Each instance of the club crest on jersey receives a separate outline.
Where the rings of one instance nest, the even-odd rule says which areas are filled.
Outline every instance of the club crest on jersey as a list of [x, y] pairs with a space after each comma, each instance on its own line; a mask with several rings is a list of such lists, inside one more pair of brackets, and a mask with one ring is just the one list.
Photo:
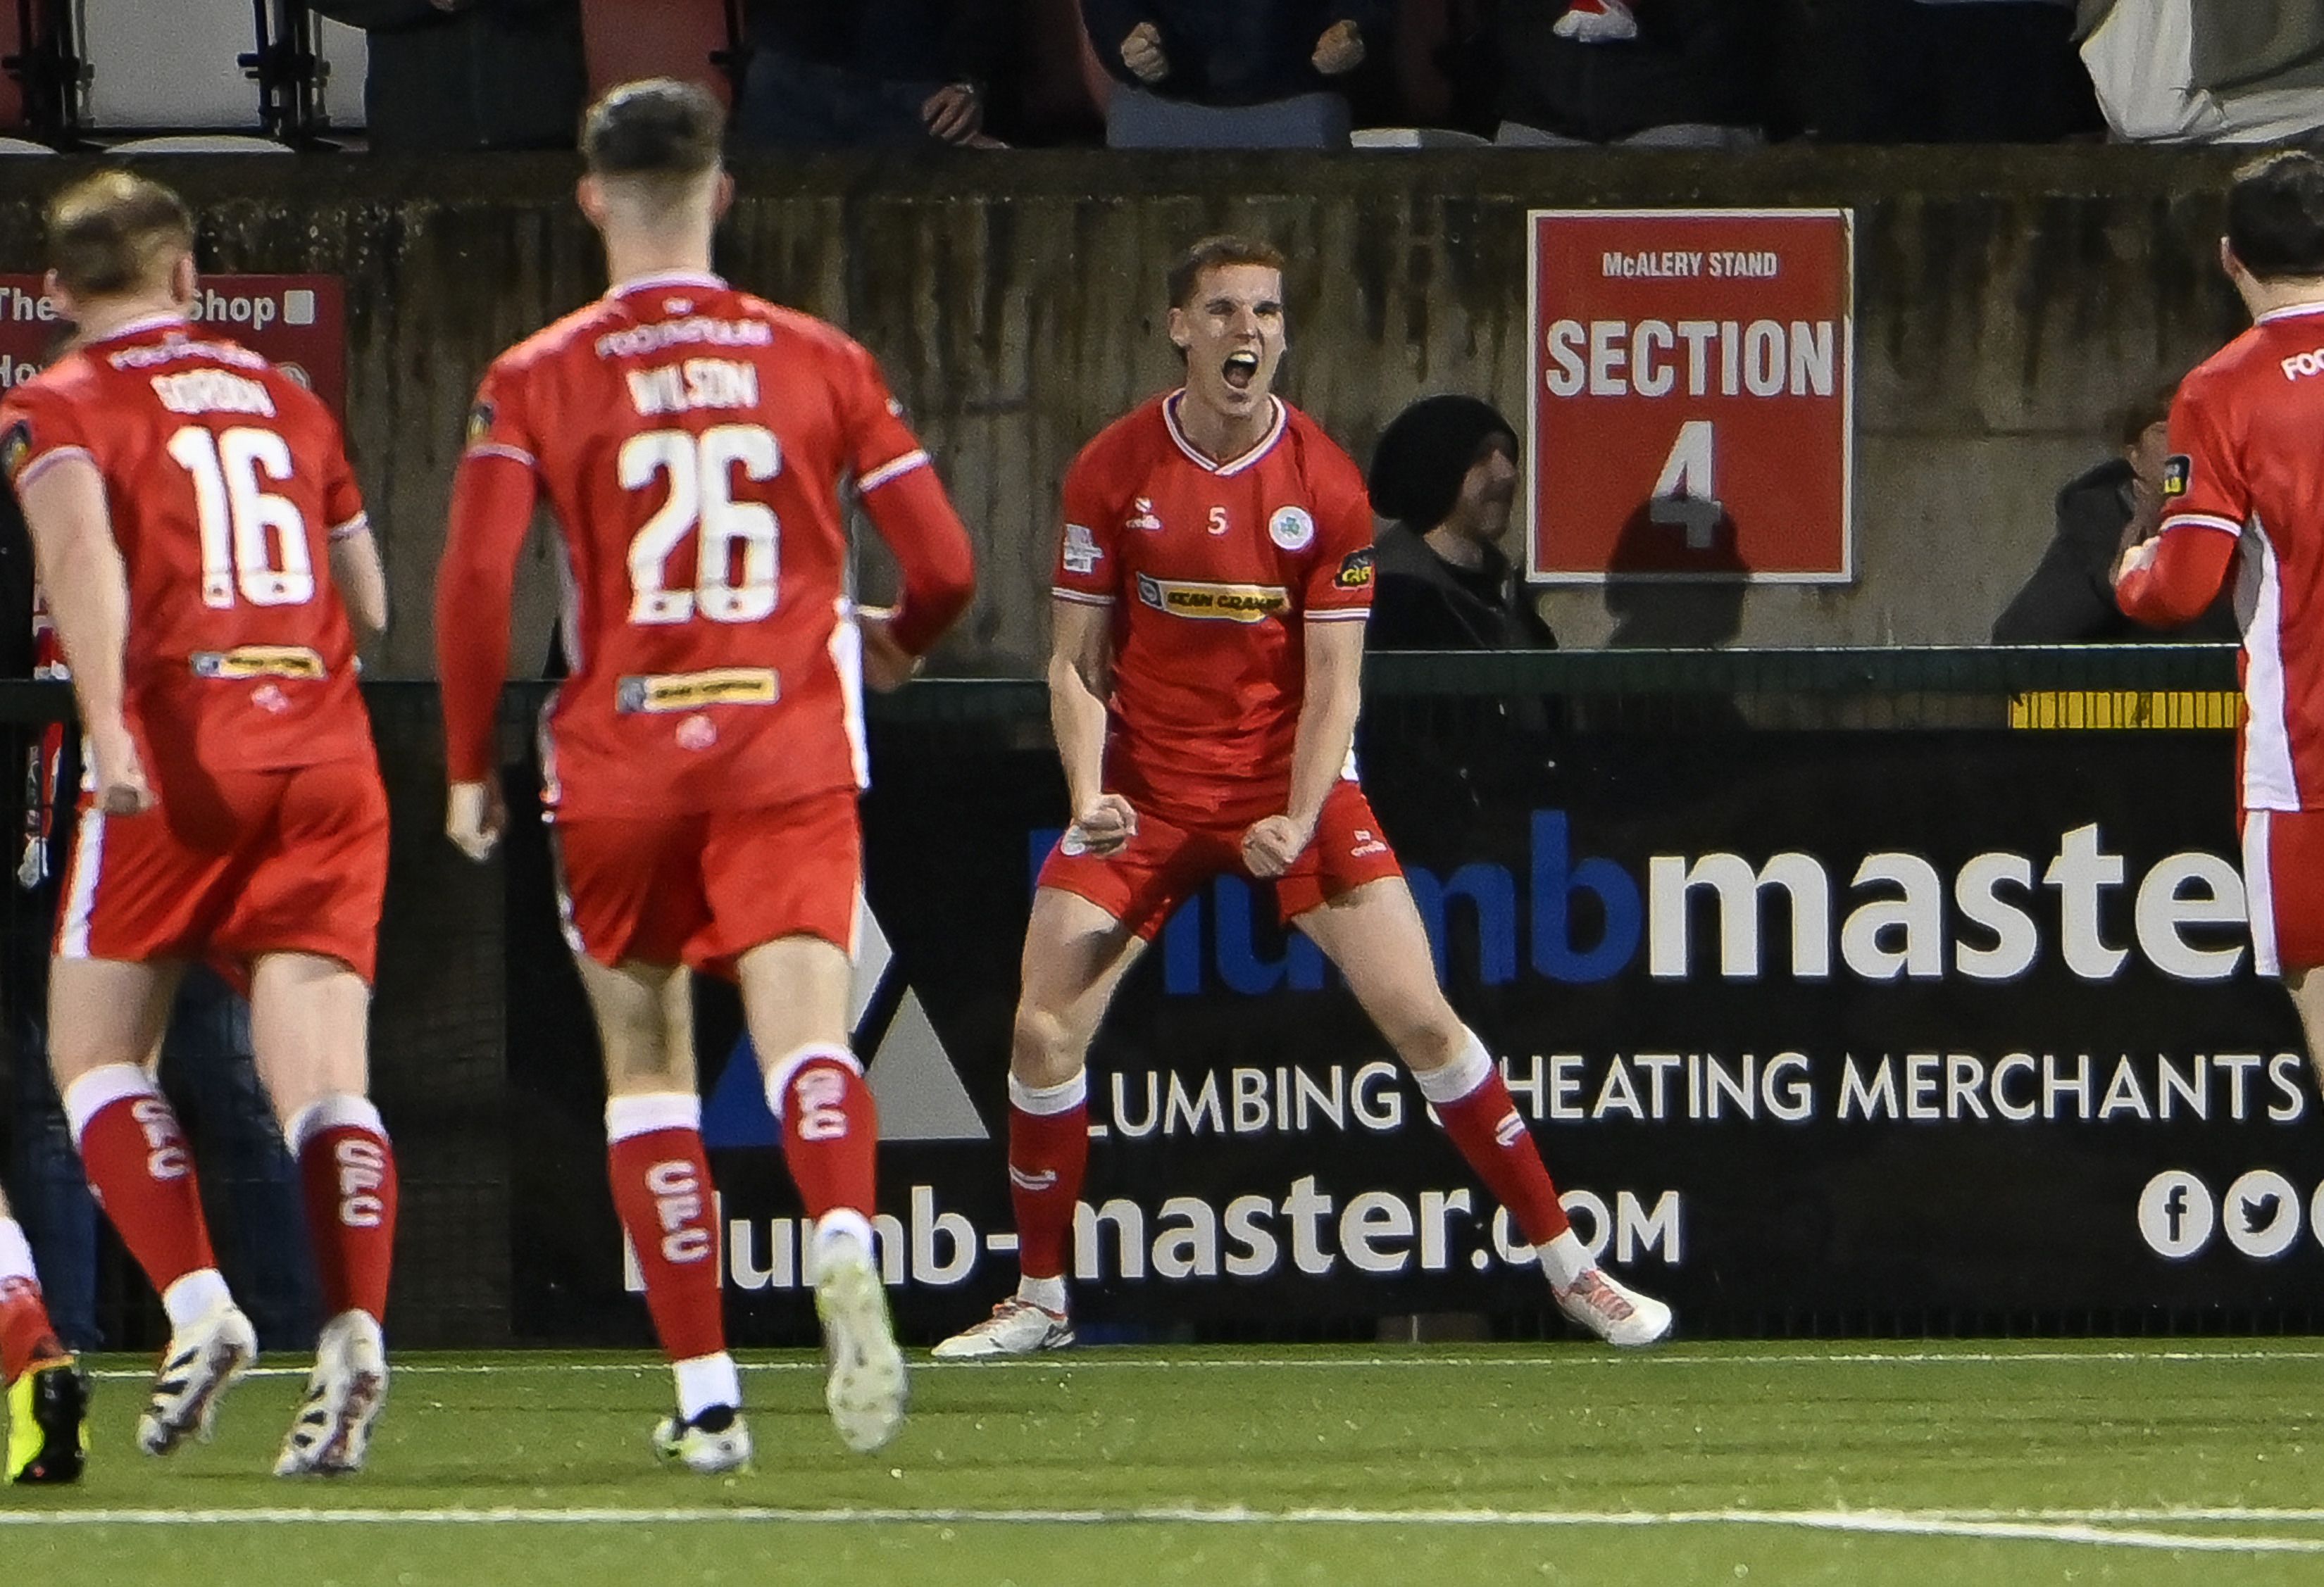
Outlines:
[[1147, 532], [1157, 532], [1163, 529], [1162, 521], [1156, 513], [1151, 499], [1143, 496], [1134, 499], [1135, 514], [1126, 521], [1125, 527]]
[[1103, 552], [1095, 540], [1093, 533], [1087, 526], [1069, 523], [1065, 526], [1065, 542], [1062, 550], [1062, 564], [1066, 572], [1085, 577], [1094, 573], [1098, 563], [1103, 559]]
[[31, 450], [32, 438], [28, 422], [19, 420], [9, 427], [5, 436], [0, 438], [0, 475], [13, 482], [21, 470]]
[[1286, 506], [1277, 510], [1269, 520], [1268, 531], [1271, 540], [1283, 550], [1295, 552], [1304, 550], [1312, 543], [1314, 534], [1314, 523], [1311, 515], [1305, 510], [1296, 506]]
[[2160, 494], [2166, 498], [2184, 497], [2191, 484], [2192, 466], [2190, 457], [2184, 455], [2172, 455], [2164, 460]]

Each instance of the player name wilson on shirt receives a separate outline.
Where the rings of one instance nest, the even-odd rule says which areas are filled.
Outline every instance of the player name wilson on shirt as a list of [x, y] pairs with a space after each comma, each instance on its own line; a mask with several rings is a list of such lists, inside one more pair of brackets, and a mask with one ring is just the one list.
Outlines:
[[641, 416], [650, 417], [706, 409], [755, 409], [761, 401], [758, 369], [744, 362], [696, 357], [678, 364], [627, 371], [625, 381], [632, 406]]

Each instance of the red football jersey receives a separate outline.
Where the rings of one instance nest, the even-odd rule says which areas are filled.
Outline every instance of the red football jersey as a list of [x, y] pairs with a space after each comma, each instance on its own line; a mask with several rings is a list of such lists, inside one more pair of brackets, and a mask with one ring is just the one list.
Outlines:
[[171, 764], [188, 758], [218, 769], [273, 770], [373, 755], [367, 719], [356, 686], [353, 633], [329, 571], [328, 541], [365, 528], [364, 512], [337, 425], [318, 399], [258, 355], [171, 317], [156, 317], [78, 347], [0, 401], [0, 466], [20, 490], [56, 460], [73, 456], [93, 462], [105, 480], [111, 530], [125, 565], [129, 607], [124, 663], [127, 717], [164, 799]]
[[2236, 607], [2244, 628], [2243, 678], [2248, 704], [2240, 759], [2242, 807], [2282, 810], [2324, 807], [2324, 304], [2271, 313], [2186, 377], [2176, 394], [2170, 420], [2171, 452], [2165, 471], [2163, 531], [2191, 527], [2239, 536], [2242, 567]]
[[558, 520], [566, 561], [565, 639], [572, 669], [544, 724], [549, 804], [566, 816], [643, 816], [759, 807], [865, 783], [867, 771], [860, 703], [860, 650], [847, 592], [848, 542], [835, 487], [846, 481], [865, 493], [929, 464], [870, 354], [830, 325], [689, 272], [631, 281], [503, 355], [484, 377], [471, 425], [468, 456], [504, 456], [531, 466]]
[[1305, 622], [1365, 620], [1373, 594], [1373, 517], [1358, 468], [1311, 419], [1277, 398], [1272, 427], [1252, 450], [1222, 465], [1206, 458], [1185, 438], [1175, 417], [1183, 392], [1153, 400], [1106, 429], [1079, 455], [1065, 480], [1063, 531], [1052, 594], [1060, 600], [1112, 606], [1114, 664], [1105, 765], [1106, 787], [1176, 824], [1237, 826], [1283, 811], [1288, 798], [1294, 739], [1305, 694]]

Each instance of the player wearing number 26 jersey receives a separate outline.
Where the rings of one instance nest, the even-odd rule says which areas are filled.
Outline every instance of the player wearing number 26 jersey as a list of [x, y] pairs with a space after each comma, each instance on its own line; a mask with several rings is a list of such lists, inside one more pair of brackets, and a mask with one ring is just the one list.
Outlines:
[[[907, 1381], [872, 1255], [877, 1109], [849, 1042], [848, 997], [862, 871], [856, 797], [867, 776], [858, 687], [896, 687], [966, 604], [973, 587], [968, 538], [869, 354], [831, 326], [735, 291], [709, 271], [713, 228], [734, 191], [722, 163], [723, 113], [698, 86], [656, 79], [615, 87], [585, 117], [578, 204], [604, 241], [611, 291], [497, 359], [478, 392], [439, 580], [438, 632], [447, 739], [447, 836], [481, 859], [504, 820], [494, 780], [493, 705], [504, 673], [513, 567], [540, 496], [555, 510], [566, 562], [565, 634], [573, 669], [544, 724], [547, 783], [568, 932], [606, 1057], [609, 1182], [678, 1389], [678, 1408], [654, 1430], [658, 1454], [705, 1475], [734, 1470], [752, 1457], [737, 1370], [724, 1346], [714, 1205], [702, 1142], [684, 964], [733, 975], [794, 1182], [815, 1227], [811, 1264], [830, 1368], [825, 1400], [843, 1441], [858, 1452], [880, 1448], [901, 1426]], [[904, 594], [889, 613], [853, 608], [841, 492], [853, 493], [899, 564]]]
[[[738, 291], [713, 274], [677, 272], [632, 280], [501, 356], [481, 383], [465, 466], [539, 484], [565, 532], [565, 640], [574, 669], [545, 721], [546, 799], [560, 829], [576, 927], [594, 956], [721, 960], [793, 926], [850, 943], [855, 909], [854, 797], [868, 777], [860, 707], [858, 636], [846, 591], [848, 545], [834, 481], [861, 492], [901, 564], [907, 591], [893, 632], [916, 654], [948, 624], [966, 596], [966, 540], [869, 353], [829, 325]], [[717, 866], [736, 889], [722, 920], [678, 918], [658, 889], [617, 901], [596, 883], [611, 869], [634, 875], [646, 840], [627, 826], [772, 808], [788, 810], [787, 872]], [[504, 666], [506, 618], [493, 579], [461, 576], [441, 585], [447, 723], [456, 781], [481, 776], [492, 763], [491, 702]], [[508, 565], [530, 514], [456, 515], [456, 549], [495, 568]]]

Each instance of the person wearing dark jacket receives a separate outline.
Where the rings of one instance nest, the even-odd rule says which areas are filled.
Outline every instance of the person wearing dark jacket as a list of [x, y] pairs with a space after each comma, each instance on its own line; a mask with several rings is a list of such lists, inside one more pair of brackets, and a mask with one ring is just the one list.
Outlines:
[[1369, 482], [1375, 512], [1397, 521], [1377, 542], [1374, 598], [1366, 644], [1375, 650], [1499, 650], [1556, 648], [1554, 635], [1535, 610], [1499, 542], [1508, 528], [1517, 484], [1517, 440], [1512, 426], [1489, 403], [1462, 395], [1439, 395], [1414, 402], [1392, 421], [1375, 449]]
[[1344, 87], [1345, 78], [1381, 48], [1392, 19], [1392, 0], [1084, 0], [1084, 20], [1096, 56], [1112, 76], [1133, 88], [1210, 106], [1246, 106]]
[[1500, 0], [1487, 45], [1498, 69], [1501, 143], [1520, 146], [1627, 143], [1646, 146], [1739, 147], [1761, 142], [1766, 123], [1766, 25], [1751, 9], [1727, 0], [1664, 0], [1621, 8], [1632, 24], [1628, 33], [1573, 27], [1574, 13], [1544, 0]]
[[[1463, 395], [1438, 395], [1412, 403], [1389, 424], [1374, 450], [1368, 483], [1375, 512], [1396, 521], [1376, 541], [1374, 599], [1365, 634], [1369, 650], [1549, 650], [1556, 646], [1498, 543], [1509, 524], [1517, 477], [1515, 429], [1489, 404]], [[1423, 863], [1456, 863], [1509, 809], [1522, 809], [1551, 785], [1563, 716], [1556, 701], [1530, 696], [1479, 696], [1415, 701], [1383, 696], [1369, 706], [1360, 726], [1360, 755], [1375, 809], [1407, 859]]]
[[2166, 385], [2124, 411], [2122, 452], [2067, 483], [2056, 497], [2055, 534], [2033, 574], [1993, 624], [1992, 640], [1997, 644], [2163, 641], [2237, 641], [2241, 635], [2233, 604], [2233, 579], [2204, 615], [2180, 630], [2159, 630], [2134, 622], [2117, 605], [2111, 572], [2125, 546], [2152, 534], [2160, 520], [2162, 478], [2167, 450], [2167, 418], [2173, 387]]
[[370, 148], [382, 154], [442, 154], [480, 150], [571, 148], [586, 93], [578, 0], [312, 0], [315, 12], [367, 33], [366, 123]]
[[750, 59], [736, 121], [737, 137], [746, 144], [795, 148], [926, 147], [932, 143], [991, 145], [982, 134], [988, 88], [1011, 28], [1016, 0], [752, 0], [748, 8]]

